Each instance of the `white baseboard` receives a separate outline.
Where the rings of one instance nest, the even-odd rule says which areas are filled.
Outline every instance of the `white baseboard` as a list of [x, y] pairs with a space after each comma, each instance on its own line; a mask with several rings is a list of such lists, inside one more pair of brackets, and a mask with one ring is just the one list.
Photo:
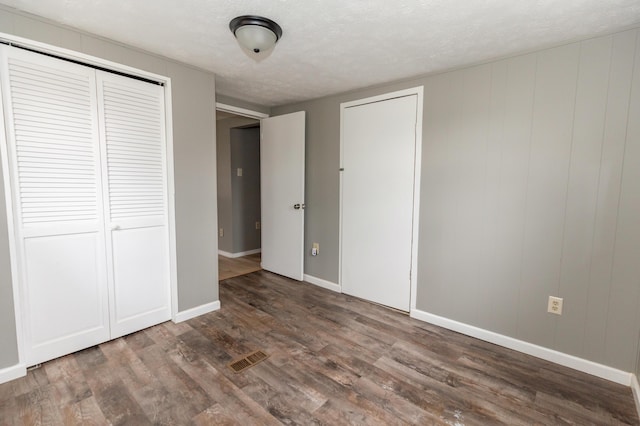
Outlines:
[[336, 292], [341, 293], [341, 286], [332, 282], [315, 277], [310, 275], [304, 274], [303, 279], [307, 282], [326, 289]]
[[16, 364], [16, 365], [2, 369], [0, 369], [0, 384], [5, 383], [18, 378], [26, 376], [27, 372], [26, 365], [22, 364]]
[[409, 315], [413, 318], [470, 336], [552, 362], [630, 387], [633, 374], [574, 356], [513, 338], [463, 323], [418, 310], [414, 308]]
[[236, 258], [254, 254], [261, 253], [261, 249], [259, 248], [257, 249], [242, 252], [232, 253], [221, 250], [218, 250], [218, 254], [229, 258]]
[[638, 411], [638, 415], [640, 418], [640, 384], [639, 384], [637, 376], [634, 374], [632, 374], [631, 381], [631, 386], [633, 393], [636, 405], [637, 413]]
[[203, 305], [180, 312], [176, 314], [173, 320], [175, 323], [179, 323], [213, 311], [219, 310], [221, 306], [219, 300], [214, 302], [208, 303]]

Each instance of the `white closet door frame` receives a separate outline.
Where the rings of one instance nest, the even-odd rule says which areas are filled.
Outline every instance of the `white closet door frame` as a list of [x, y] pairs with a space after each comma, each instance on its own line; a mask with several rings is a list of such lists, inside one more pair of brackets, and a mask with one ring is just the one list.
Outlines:
[[[340, 104], [340, 167], [342, 167], [344, 158], [344, 137], [343, 126], [345, 109], [351, 107], [413, 95], [417, 95], [417, 108], [416, 113], [418, 118], [416, 121], [414, 179], [413, 210], [413, 224], [412, 233], [411, 256], [410, 297], [410, 312], [416, 309], [417, 280], [418, 245], [419, 227], [420, 187], [421, 172], [422, 142], [423, 102], [424, 90], [423, 86], [419, 86], [411, 88], [366, 98], [343, 103]], [[339, 260], [339, 291], [342, 292], [342, 249], [343, 227], [342, 219], [343, 179], [342, 173], [340, 173], [340, 186], [339, 197], [340, 201], [339, 238], [340, 243], [338, 256]]]
[[[166, 143], [169, 244], [172, 319], [175, 323], [178, 310], [176, 236], [174, 167], [173, 150], [172, 100], [171, 95], [171, 78], [159, 75], [107, 60], [67, 49], [0, 32], [0, 41], [32, 49], [37, 52], [47, 53], [62, 58], [69, 59], [161, 83], [164, 85], [165, 99], [165, 125]], [[15, 229], [16, 219], [16, 207], [13, 202], [7, 143], [7, 131], [5, 123], [5, 110], [3, 88], [0, 86], [0, 160], [2, 164], [7, 215], [12, 287], [14, 299], [15, 322], [18, 351], [18, 364], [10, 368], [11, 372], [2, 378], [11, 379], [26, 376], [25, 344], [24, 340], [23, 301], [18, 260], [19, 254]]]

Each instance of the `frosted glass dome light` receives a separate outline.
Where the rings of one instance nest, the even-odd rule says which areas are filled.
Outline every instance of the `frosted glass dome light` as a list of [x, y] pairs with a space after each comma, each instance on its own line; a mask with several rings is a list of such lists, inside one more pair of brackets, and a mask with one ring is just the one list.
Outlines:
[[230, 29], [235, 36], [241, 46], [257, 54], [269, 50], [274, 47], [276, 43], [282, 36], [282, 30], [280, 26], [272, 20], [263, 17], [246, 15], [234, 18], [229, 25]]

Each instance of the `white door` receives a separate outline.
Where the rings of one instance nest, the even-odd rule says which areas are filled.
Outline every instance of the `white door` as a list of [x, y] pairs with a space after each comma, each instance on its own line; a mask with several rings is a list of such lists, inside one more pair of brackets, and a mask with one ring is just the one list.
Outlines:
[[266, 270], [298, 280], [303, 280], [304, 230], [304, 182], [305, 148], [305, 111], [260, 120], [261, 122], [261, 218], [262, 222], [261, 245], [262, 267]]
[[104, 197], [108, 259], [108, 273], [111, 296], [111, 339], [169, 320], [171, 315], [170, 298], [168, 213], [166, 162], [166, 141], [164, 117], [164, 89], [160, 86], [100, 71], [97, 75], [102, 137], [102, 172], [105, 185]]
[[25, 363], [31, 365], [109, 340], [109, 322], [103, 218], [102, 193], [99, 175], [100, 163], [95, 74], [93, 69], [2, 46], [2, 88], [8, 138], [7, 148], [14, 209], [18, 263], [24, 325]]
[[342, 292], [405, 311], [410, 311], [410, 279], [413, 226], [414, 169], [416, 150], [417, 94], [392, 99], [352, 106], [343, 109], [342, 120], [342, 160], [341, 237], [341, 282]]

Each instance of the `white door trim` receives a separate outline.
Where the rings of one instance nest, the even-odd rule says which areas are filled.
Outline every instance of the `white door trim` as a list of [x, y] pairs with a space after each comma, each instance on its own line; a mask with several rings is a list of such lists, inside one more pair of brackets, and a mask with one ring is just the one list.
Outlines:
[[[163, 84], [165, 97], [165, 123], [168, 181], [168, 222], [170, 246], [169, 252], [172, 317], [174, 320], [178, 312], [178, 298], [176, 236], [175, 205], [175, 190], [173, 160], [173, 136], [171, 90], [171, 81], [169, 77], [156, 74], [86, 54], [9, 34], [0, 32], [0, 40], [29, 48], [37, 52], [52, 54], [62, 58], [70, 59], [158, 82]], [[15, 218], [8, 159], [7, 136], [4, 120], [5, 120], [3, 94], [0, 89], [0, 160], [2, 164], [4, 182], [8, 232], [14, 303], [18, 357], [18, 364], [25, 365], [24, 337], [24, 326], [22, 306], [21, 284], [19, 278], [17, 259], [17, 241], [15, 231]]]
[[250, 118], [258, 119], [267, 118], [269, 117], [269, 114], [234, 106], [233, 105], [216, 102], [215, 107], [216, 110]]
[[[346, 108], [413, 95], [417, 96], [416, 114], [417, 118], [416, 122], [414, 174], [413, 215], [412, 231], [411, 264], [410, 293], [410, 309], [414, 310], [416, 306], [417, 284], [418, 241], [419, 221], [420, 193], [422, 147], [422, 131], [424, 86], [419, 86], [411, 88], [357, 100], [346, 102], [340, 104], [340, 168], [343, 164], [344, 140], [344, 113]], [[339, 291], [342, 292], [342, 238], [343, 234], [342, 213], [343, 178], [340, 172], [339, 205], [339, 268], [338, 283]]]

